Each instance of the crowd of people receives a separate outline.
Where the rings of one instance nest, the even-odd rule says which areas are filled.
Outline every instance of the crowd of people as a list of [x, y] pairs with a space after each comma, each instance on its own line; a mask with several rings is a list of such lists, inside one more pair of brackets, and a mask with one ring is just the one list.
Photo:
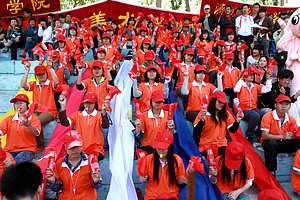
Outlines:
[[[267, 8], [255, 3], [252, 7], [252, 14], [249, 16], [249, 4], [233, 9], [231, 5], [225, 5], [225, 14], [218, 19], [211, 11], [209, 4], [204, 6], [204, 16], [177, 20], [176, 16], [161, 14], [158, 24], [154, 15], [145, 16], [140, 12], [136, 18], [130, 16], [126, 26], [121, 26], [111, 18], [107, 18], [106, 23], [98, 23], [92, 27], [90, 19], [86, 17], [80, 19], [68, 13], [59, 15], [47, 14], [47, 17], [34, 18], [30, 9], [25, 8], [22, 16], [9, 19], [9, 25], [0, 21], [0, 49], [9, 49], [12, 60], [17, 60], [17, 50], [25, 46], [25, 52], [20, 55], [24, 60], [25, 73], [19, 85], [27, 91], [32, 91], [35, 109], [31, 109], [28, 96], [21, 94], [10, 100], [17, 114], [5, 118], [0, 124], [0, 135], [8, 135], [4, 149], [6, 155], [3, 161], [4, 170], [15, 164], [32, 161], [36, 152], [44, 148], [44, 142], [42, 126], [58, 118], [62, 126], [71, 127], [75, 129], [66, 133], [64, 141], [65, 156], [57, 160], [54, 166], [47, 168], [46, 177], [51, 189], [56, 192], [60, 199], [97, 199], [96, 189], [102, 186], [100, 171], [92, 157], [99, 161], [103, 159], [108, 145], [107, 136], [111, 121], [110, 99], [119, 89], [113, 84], [124, 59], [131, 60], [134, 64], [129, 74], [132, 81], [132, 94], [136, 115], [134, 134], [136, 139], [135, 149], [143, 156], [137, 155], [146, 163], [139, 181], [147, 185], [144, 199], [177, 199], [179, 192], [178, 185], [187, 184], [183, 163], [180, 157], [174, 153], [173, 136], [177, 131], [172, 116], [163, 106], [171, 91], [174, 91], [187, 122], [193, 124], [193, 139], [204, 157], [212, 156], [206, 150], [212, 147], [215, 151], [215, 162], [209, 162], [209, 176], [212, 183], [217, 185], [227, 200], [250, 199], [244, 192], [252, 186], [255, 175], [251, 162], [245, 155], [245, 148], [240, 142], [228, 142], [227, 132], [236, 133], [242, 120], [247, 123], [247, 129], [244, 133], [245, 138], [255, 147], [261, 146], [265, 156], [265, 166], [276, 179], [277, 153], [297, 152], [294, 161], [292, 181], [294, 192], [300, 194], [300, 141], [297, 133], [300, 123], [299, 112], [295, 103], [300, 93], [291, 94], [289, 86], [296, 74], [286, 68], [287, 53], [277, 47], [277, 43], [283, 35], [292, 11], [279, 14], [279, 19], [274, 23], [273, 14], [267, 12]], [[71, 75], [77, 76], [76, 89], [87, 90], [82, 100], [80, 110], [71, 115], [66, 115], [67, 85]], [[39, 64], [34, 69], [36, 81], [28, 82], [28, 77], [31, 67], [29, 59], [38, 60]], [[1, 179], [1, 189], [4, 196], [13, 199], [7, 185], [2, 181], [14, 176], [10, 174]], [[85, 59], [91, 51], [94, 60]], [[90, 75], [84, 76], [85, 71], [90, 71]], [[94, 154], [86, 150], [92, 147]], [[276, 60], [278, 70], [273, 66]]]

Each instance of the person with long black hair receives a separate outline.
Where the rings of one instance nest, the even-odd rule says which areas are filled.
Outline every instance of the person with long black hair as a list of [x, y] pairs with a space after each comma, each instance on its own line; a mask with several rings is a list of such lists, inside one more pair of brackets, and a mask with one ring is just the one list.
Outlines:
[[187, 179], [185, 177], [185, 171], [183, 163], [180, 157], [174, 153], [173, 139], [173, 135], [170, 131], [162, 130], [158, 132], [153, 144], [154, 152], [146, 157], [146, 164], [145, 169], [146, 175], [140, 177], [140, 183], [145, 184], [148, 182], [145, 192], [146, 193], [144, 197], [145, 200], [156, 199], [159, 194], [163, 193], [167, 193], [175, 195], [178, 197], [179, 193], [179, 189], [176, 183], [180, 185], [187, 183]]
[[245, 152], [244, 148], [242, 144], [238, 142], [230, 142], [226, 148], [224, 155], [220, 156], [215, 159], [216, 167], [210, 166], [210, 179], [212, 183], [217, 185], [220, 190], [223, 194], [224, 200], [250, 200], [250, 198], [246, 195], [245, 191], [249, 189], [252, 185], [255, 176], [254, 174], [254, 170], [252, 166], [251, 161], [245, 156]]
[[194, 122], [194, 126], [195, 126], [193, 135], [194, 137], [195, 143], [201, 147], [205, 147], [215, 145], [218, 147], [218, 155], [223, 155], [227, 144], [227, 140], [225, 136], [228, 129], [231, 133], [235, 133], [238, 130], [240, 121], [243, 117], [243, 112], [238, 112], [236, 119], [234, 119], [231, 113], [226, 109], [226, 105], [229, 101], [226, 98], [226, 94], [221, 91], [216, 91], [211, 95], [211, 99], [210, 101], [207, 110], [202, 108], [201, 112], [197, 116]]

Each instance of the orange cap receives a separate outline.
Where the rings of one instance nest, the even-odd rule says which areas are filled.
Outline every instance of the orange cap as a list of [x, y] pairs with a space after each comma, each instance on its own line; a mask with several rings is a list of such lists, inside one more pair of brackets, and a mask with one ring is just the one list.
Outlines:
[[82, 146], [83, 143], [82, 140], [81, 136], [79, 132], [75, 130], [71, 130], [67, 132], [64, 137], [64, 145], [67, 150], [77, 146]]

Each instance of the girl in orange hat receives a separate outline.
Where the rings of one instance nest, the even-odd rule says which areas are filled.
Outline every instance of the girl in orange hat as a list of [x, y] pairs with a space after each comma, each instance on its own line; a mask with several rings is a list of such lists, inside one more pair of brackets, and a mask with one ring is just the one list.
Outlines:
[[164, 92], [165, 98], [168, 98], [169, 91], [168, 84], [171, 80], [165, 80], [164, 84], [160, 82], [160, 74], [159, 74], [157, 69], [158, 67], [154, 65], [149, 65], [144, 75], [145, 79], [145, 82], [140, 83], [138, 87], [137, 83], [137, 79], [132, 79], [133, 83], [133, 96], [136, 98], [140, 98], [145, 104], [146, 105], [141, 105], [141, 112], [143, 112], [150, 109], [151, 108], [150, 103], [150, 99], [152, 92], [157, 91], [155, 90], [160, 90]]
[[220, 190], [223, 194], [224, 200], [230, 200], [234, 199], [239, 200], [241, 199], [246, 200], [250, 200], [250, 198], [246, 195], [245, 191], [249, 189], [252, 186], [255, 175], [254, 174], [254, 170], [252, 166], [251, 162], [245, 155], [244, 147], [241, 143], [235, 142], [230, 142], [226, 148], [224, 155], [220, 156], [215, 159], [216, 167], [210, 166], [210, 179], [212, 183], [217, 185]]
[[82, 152], [82, 140], [79, 132], [74, 130], [69, 130], [64, 137], [64, 147], [67, 151], [67, 155], [57, 160], [55, 164], [54, 171], [49, 170], [51, 169], [46, 169], [46, 178], [50, 185], [51, 190], [58, 192], [62, 191], [59, 195], [59, 199], [74, 199], [83, 200], [87, 199], [96, 200], [97, 198], [97, 194], [96, 189], [99, 189], [102, 185], [102, 180], [99, 167], [93, 170], [91, 163], [90, 156]]
[[41, 125], [40, 121], [36, 115], [32, 115], [27, 118], [23, 116], [28, 109], [29, 103], [29, 98], [24, 94], [19, 94], [9, 102], [14, 103], [14, 108], [17, 112], [17, 113], [6, 118], [0, 123], [0, 136], [6, 135], [7, 137], [6, 143], [4, 149], [5, 151], [9, 152], [17, 163], [27, 161], [31, 161], [34, 157], [37, 150], [37, 143], [35, 137], [36, 136], [40, 135], [41, 129]]
[[[66, 115], [66, 98], [62, 95], [60, 95], [59, 102], [61, 106], [61, 109], [59, 113], [59, 118], [62, 126], [68, 126], [72, 126], [71, 127], [75, 125], [75, 130], [79, 131], [81, 135], [83, 143], [83, 149], [87, 148], [90, 144], [96, 143], [96, 149], [99, 153], [98, 160], [102, 160], [104, 157], [104, 138], [102, 132], [102, 128], [108, 120], [106, 110], [109, 104], [109, 101], [104, 101], [101, 107], [103, 108], [98, 109], [99, 104], [97, 103], [98, 99], [96, 94], [92, 92], [87, 92], [84, 97], [82, 101], [84, 109], [83, 111], [78, 111], [69, 116]], [[100, 112], [97, 110], [101, 110]]]
[[177, 198], [179, 195], [179, 189], [176, 184], [182, 185], [187, 183], [187, 179], [185, 177], [185, 169], [182, 161], [180, 157], [176, 154], [174, 154], [173, 137], [173, 133], [166, 130], [160, 130], [157, 134], [153, 144], [154, 152], [142, 159], [146, 159], [146, 165], [143, 171], [145, 172], [144, 176], [140, 176], [140, 182], [143, 184], [147, 184], [145, 191], [145, 200], [156, 199], [159, 194], [164, 193], [168, 193], [176, 196]]
[[206, 152], [203, 151], [213, 146], [217, 147], [218, 151], [218, 155], [223, 155], [225, 149], [227, 145], [227, 140], [225, 136], [228, 129], [231, 133], [235, 133], [238, 130], [240, 121], [243, 117], [243, 112], [238, 113], [236, 119], [234, 119], [231, 113], [226, 110], [226, 103], [230, 102], [226, 98], [226, 94], [221, 91], [216, 91], [210, 96], [211, 98], [207, 110], [202, 108], [196, 118], [194, 122], [194, 131], [193, 136], [195, 141], [203, 155], [206, 156]]
[[151, 41], [148, 39], [144, 39], [139, 50], [135, 51], [132, 52], [135, 53], [135, 56], [134, 55], [133, 53], [133, 57], [137, 57], [136, 58], [137, 60], [139, 65], [142, 65], [145, 61], [145, 52], [149, 50], [153, 50], [152, 46], [151, 45]]

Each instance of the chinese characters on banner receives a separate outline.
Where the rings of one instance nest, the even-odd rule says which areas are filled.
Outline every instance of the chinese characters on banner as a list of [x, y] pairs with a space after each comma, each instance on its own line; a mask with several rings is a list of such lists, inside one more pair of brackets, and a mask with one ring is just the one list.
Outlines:
[[2, 17], [6, 17], [16, 15], [22, 15], [22, 10], [25, 8], [29, 8], [32, 10], [33, 14], [47, 13], [57, 11], [61, 10], [60, 9], [60, 0], [1, 0], [1, 4], [0, 11]]
[[[231, 5], [233, 8], [233, 10], [238, 7], [242, 7], [240, 6], [244, 3], [235, 2], [237, 1], [223, 0], [214, 1], [208, 0], [202, 0], [200, 14], [203, 18], [204, 14], [204, 7], [206, 4], [210, 5], [211, 9], [211, 13], [214, 13], [217, 17], [218, 18], [223, 15], [225, 14], [225, 6], [227, 5]], [[262, 6], [267, 8], [268, 12], [267, 10], [268, 13], [273, 13], [274, 15], [274, 22], [278, 19], [279, 13], [282, 12], [290, 11], [290, 10], [294, 11], [298, 8], [296, 7], [288, 7], [272, 6], [268, 6], [262, 5]], [[252, 11], [252, 5], [250, 5], [249, 13], [250, 12]], [[231, 14], [234, 15], [234, 14], [235, 13]]]

